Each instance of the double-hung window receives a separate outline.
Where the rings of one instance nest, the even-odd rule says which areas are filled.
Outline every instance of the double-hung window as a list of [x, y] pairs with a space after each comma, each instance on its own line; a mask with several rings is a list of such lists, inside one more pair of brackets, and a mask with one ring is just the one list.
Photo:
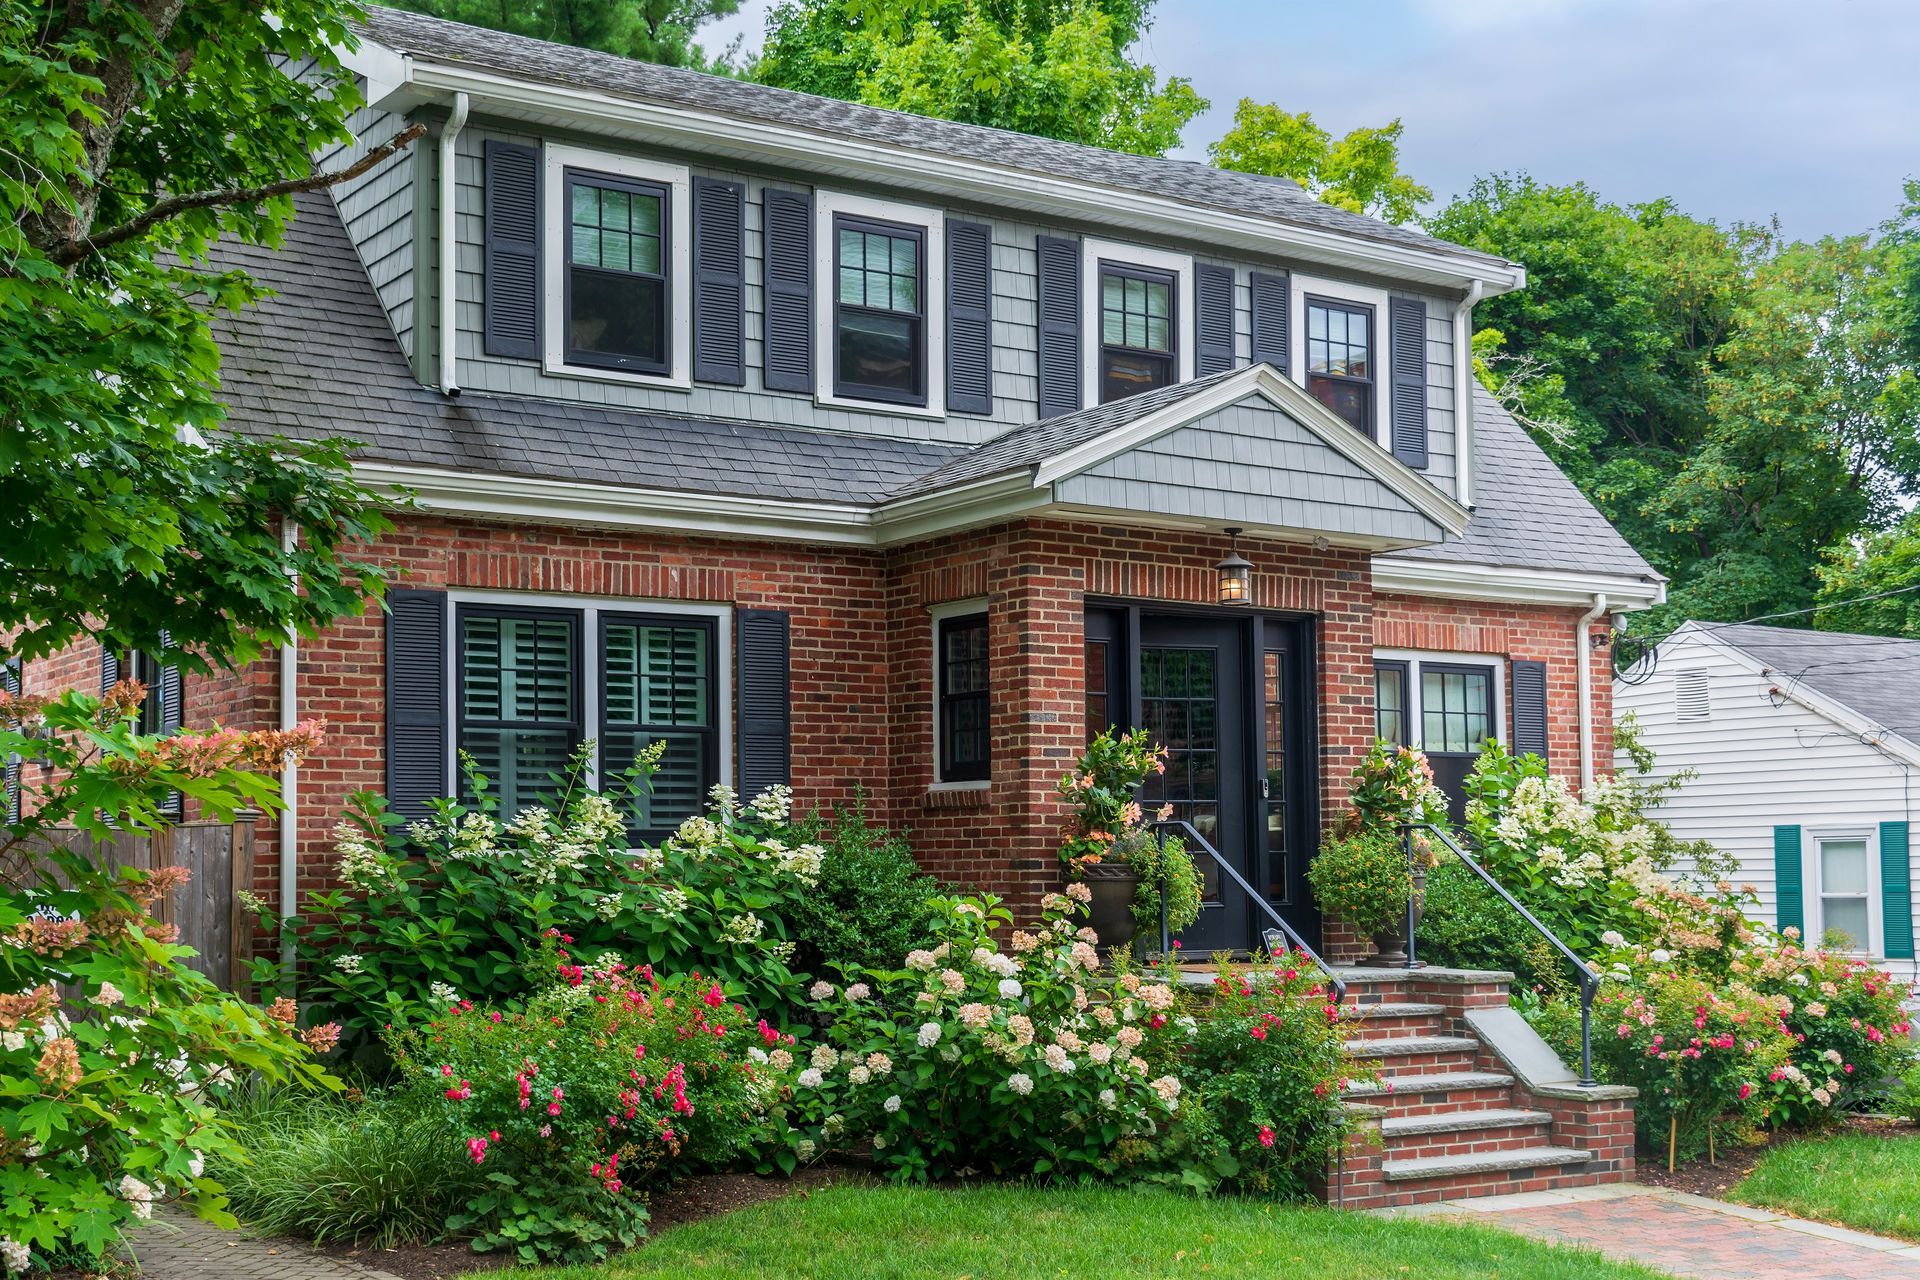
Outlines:
[[[576, 611], [465, 606], [460, 609], [456, 662], [459, 684], [457, 741], [461, 753], [470, 758], [505, 813], [512, 814], [553, 794], [553, 777], [561, 772], [583, 736], [580, 616]], [[459, 782], [462, 798], [472, 797], [472, 783], [463, 769]]]
[[714, 626], [712, 620], [615, 614], [601, 616], [601, 754], [607, 773], [616, 775], [653, 741], [665, 743], [649, 789], [637, 800], [636, 826], [651, 833], [669, 830], [701, 808], [707, 790], [717, 779], [718, 745], [714, 667]]
[[1373, 306], [1310, 296], [1305, 301], [1306, 389], [1333, 413], [1369, 437], [1375, 430], [1375, 348], [1376, 316]]
[[927, 338], [925, 300], [926, 233], [922, 227], [889, 223], [841, 214], [835, 217], [835, 297], [833, 320], [833, 387], [835, 396], [922, 406], [928, 404]]
[[1395, 746], [1405, 746], [1408, 742], [1407, 663], [1383, 661], [1375, 665], [1376, 738]]
[[1102, 404], [1174, 383], [1177, 379], [1176, 275], [1172, 272], [1101, 261], [1099, 281], [1099, 327], [1100, 335], [1099, 398]]
[[665, 374], [670, 369], [671, 283], [669, 275], [670, 199], [666, 185], [570, 169], [566, 171], [566, 362], [572, 364], [638, 373]]
[[1863, 831], [1816, 836], [1821, 939], [1830, 934], [1842, 935], [1845, 941], [1840, 944], [1848, 950], [1868, 952], [1872, 949], [1872, 899], [1871, 842]]
[[945, 783], [986, 781], [990, 776], [990, 677], [988, 615], [982, 611], [940, 618], [936, 625], [938, 781]]

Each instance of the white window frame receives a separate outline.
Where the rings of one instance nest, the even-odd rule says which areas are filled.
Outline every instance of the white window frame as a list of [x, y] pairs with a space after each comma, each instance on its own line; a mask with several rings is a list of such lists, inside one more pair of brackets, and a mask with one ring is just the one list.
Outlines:
[[[685, 167], [548, 141], [543, 147], [541, 264], [542, 270], [543, 370], [549, 374], [676, 389], [691, 389], [691, 236], [690, 172]], [[667, 262], [669, 370], [663, 375], [571, 364], [566, 361], [566, 250], [568, 226], [565, 175], [568, 168], [661, 185], [668, 189], [668, 257]]]
[[[1404, 663], [1407, 674], [1404, 714], [1406, 718], [1408, 745], [1424, 752], [1424, 718], [1421, 697], [1421, 664], [1426, 663], [1450, 667], [1472, 666], [1486, 668], [1491, 672], [1492, 708], [1492, 740], [1504, 744], [1509, 742], [1506, 689], [1508, 660], [1500, 655], [1391, 649], [1375, 649], [1373, 656], [1375, 662]], [[1377, 711], [1373, 729], [1377, 733]]]
[[1863, 843], [1866, 851], [1868, 931], [1864, 949], [1850, 953], [1863, 956], [1880, 956], [1884, 945], [1881, 864], [1878, 828], [1874, 823], [1803, 827], [1802, 884], [1812, 890], [1805, 894], [1812, 926], [1804, 939], [1810, 947], [1819, 945], [1826, 932], [1822, 847], [1825, 842], [1858, 841]]
[[1329, 301], [1351, 303], [1372, 308], [1374, 317], [1373, 385], [1374, 403], [1374, 441], [1389, 451], [1392, 438], [1390, 293], [1381, 289], [1339, 281], [1294, 274], [1290, 297], [1289, 350], [1290, 368], [1296, 371], [1295, 380], [1304, 389], [1307, 385], [1306, 341], [1307, 335], [1306, 313], [1309, 295]]
[[[459, 775], [457, 744], [459, 712], [458, 609], [462, 604], [577, 610], [581, 615], [581, 721], [587, 738], [596, 738], [600, 722], [599, 619], [600, 613], [642, 613], [713, 620], [716, 639], [714, 659], [717, 684], [718, 782], [731, 786], [733, 774], [732, 606], [724, 604], [700, 604], [639, 598], [587, 597], [527, 592], [450, 589], [443, 666], [446, 673], [446, 727], [449, 752], [445, 781], [448, 795], [458, 795]], [[589, 786], [600, 786], [600, 762], [597, 751], [586, 776]]]
[[1190, 381], [1195, 375], [1195, 269], [1192, 255], [1121, 242], [1087, 238], [1082, 240], [1082, 332], [1083, 404], [1090, 408], [1100, 405], [1100, 265], [1102, 261], [1171, 273], [1175, 276], [1176, 342], [1174, 382]]
[[[814, 219], [815, 299], [815, 401], [819, 405], [897, 416], [940, 418], [946, 417], [945, 322], [945, 212], [940, 209], [819, 189], [815, 195]], [[923, 406], [835, 395], [835, 302], [838, 290], [838, 265], [835, 220], [840, 215], [912, 227], [923, 232], [923, 332], [927, 403]]]
[[[929, 757], [929, 791], [951, 792], [984, 791], [991, 787], [991, 779], [944, 782], [940, 776], [941, 737], [940, 706], [941, 655], [940, 632], [942, 623], [951, 618], [982, 614], [988, 615], [989, 639], [992, 633], [992, 620], [988, 600], [985, 596], [933, 605], [927, 608], [931, 655], [929, 670], [930, 725], [932, 732]], [[989, 657], [989, 713], [992, 709], [991, 677], [992, 669]]]

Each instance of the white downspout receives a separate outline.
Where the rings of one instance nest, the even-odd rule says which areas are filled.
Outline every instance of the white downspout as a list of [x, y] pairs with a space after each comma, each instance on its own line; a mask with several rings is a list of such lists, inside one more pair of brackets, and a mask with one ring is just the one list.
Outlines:
[[1580, 617], [1576, 630], [1576, 648], [1581, 779], [1581, 792], [1583, 796], [1590, 792], [1595, 776], [1591, 657], [1589, 638], [1591, 624], [1607, 613], [1608, 599], [1606, 593], [1596, 593], [1592, 608]]
[[439, 385], [444, 394], [455, 397], [460, 393], [456, 369], [457, 341], [457, 180], [456, 176], [457, 142], [469, 115], [469, 98], [466, 92], [456, 92], [452, 109], [440, 135], [438, 153], [438, 301]]
[[[290, 978], [295, 962], [293, 920], [297, 913], [297, 812], [298, 790], [297, 766], [289, 762], [282, 767], [280, 787], [281, 811], [279, 817], [279, 889], [281, 928], [281, 961], [283, 970]], [[297, 633], [290, 629], [280, 648], [280, 729], [289, 732], [298, 722], [298, 695], [297, 682], [299, 657]], [[299, 529], [296, 522], [285, 520], [282, 531], [282, 554], [290, 556], [298, 545]], [[298, 578], [292, 577], [292, 586], [298, 590]]]
[[1475, 279], [1454, 314], [1454, 333], [1456, 412], [1457, 499], [1462, 506], [1473, 508], [1474, 454], [1473, 370], [1471, 346], [1472, 333], [1471, 312], [1484, 293], [1484, 282]]

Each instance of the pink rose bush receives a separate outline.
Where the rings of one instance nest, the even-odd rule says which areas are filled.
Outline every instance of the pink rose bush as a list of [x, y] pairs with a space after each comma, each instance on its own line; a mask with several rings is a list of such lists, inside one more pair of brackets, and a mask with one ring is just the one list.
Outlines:
[[614, 958], [585, 958], [554, 935], [539, 940], [549, 982], [518, 1011], [482, 1010], [461, 1002], [427, 1025], [393, 1035], [394, 1060], [426, 1106], [446, 1113], [468, 1159], [485, 1174], [482, 1187], [447, 1224], [454, 1232], [472, 1235], [475, 1250], [509, 1249], [522, 1261], [592, 1262], [636, 1243], [646, 1234], [646, 1190], [680, 1173], [725, 1166], [748, 1153], [784, 1075], [769, 1063], [773, 1052], [790, 1059], [792, 1040], [729, 999], [719, 982], [697, 973], [667, 980]]

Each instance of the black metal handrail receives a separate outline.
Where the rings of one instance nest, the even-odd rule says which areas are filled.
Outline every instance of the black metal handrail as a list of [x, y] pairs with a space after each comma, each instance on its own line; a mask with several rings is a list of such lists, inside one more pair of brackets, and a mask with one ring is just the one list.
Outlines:
[[[1273, 935], [1278, 933], [1290, 948], [1306, 955], [1329, 977], [1336, 1005], [1344, 999], [1346, 984], [1340, 976], [1206, 838], [1186, 820], [1169, 819], [1154, 822], [1154, 831], [1173, 827], [1181, 832], [1180, 838], [1198, 846], [1265, 914], [1276, 927], [1262, 931], [1271, 953]], [[1171, 953], [1171, 938], [1168, 924], [1167, 883], [1163, 872], [1159, 881], [1161, 952], [1163, 957]]]
[[[1410, 871], [1418, 865], [1413, 843], [1415, 831], [1423, 831], [1435, 837], [1508, 904], [1574, 966], [1581, 993], [1582, 1087], [1594, 1087], [1597, 1083], [1592, 1072], [1591, 1008], [1600, 986], [1599, 975], [1507, 890], [1444, 829], [1430, 823], [1409, 823], [1400, 828]], [[1415, 927], [1419, 912], [1411, 894], [1409, 894], [1406, 969], [1418, 968]]]

